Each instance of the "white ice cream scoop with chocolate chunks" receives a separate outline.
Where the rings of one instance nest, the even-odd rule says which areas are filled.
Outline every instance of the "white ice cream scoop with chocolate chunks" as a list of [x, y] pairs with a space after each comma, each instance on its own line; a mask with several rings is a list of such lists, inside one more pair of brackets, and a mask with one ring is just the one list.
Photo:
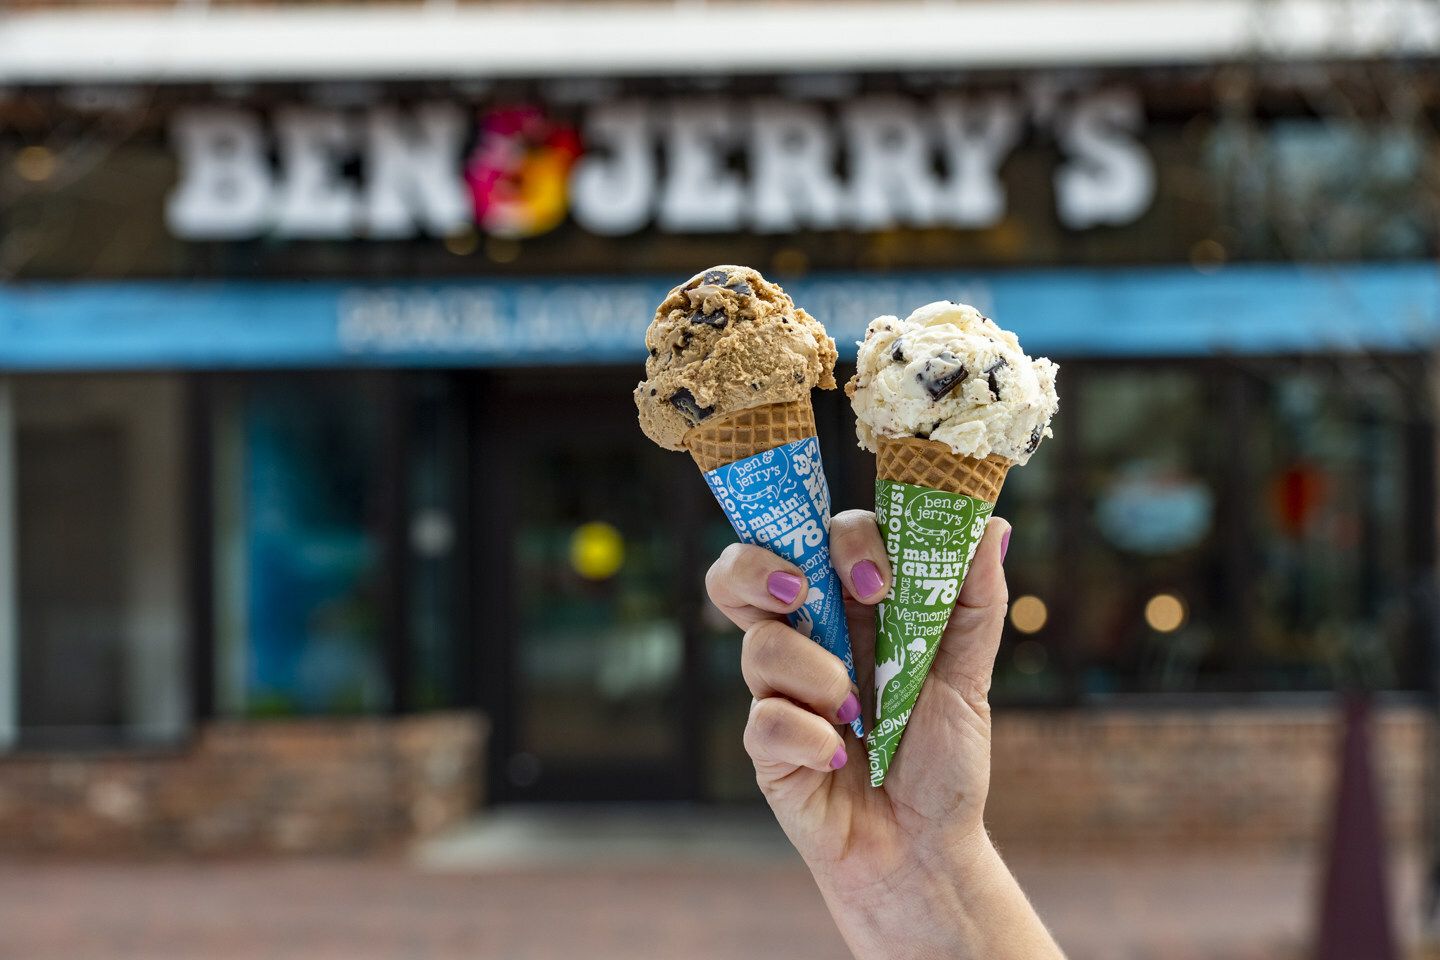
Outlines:
[[1049, 423], [1059, 407], [1055, 383], [1058, 366], [1047, 358], [1031, 358], [1023, 352], [1016, 336], [970, 306], [944, 300], [921, 307], [904, 319], [886, 315], [871, 321], [859, 349], [857, 373], [846, 386], [857, 416], [857, 433], [861, 447], [875, 452], [878, 436], [924, 438], [948, 445], [956, 454], [981, 459], [993, 454], [1019, 464], [1026, 463], [1044, 437], [1051, 436]]

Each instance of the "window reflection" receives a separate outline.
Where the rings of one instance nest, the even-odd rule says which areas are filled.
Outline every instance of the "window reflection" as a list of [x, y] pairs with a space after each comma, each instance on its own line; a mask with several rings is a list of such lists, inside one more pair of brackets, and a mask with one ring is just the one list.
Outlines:
[[217, 409], [216, 530], [218, 701], [227, 714], [268, 716], [375, 712], [389, 706], [391, 696], [380, 653], [378, 502], [375, 488], [380, 404], [374, 381], [361, 377], [289, 378], [255, 378], [224, 395]]
[[[1053, 611], [1059, 601], [1057, 575], [1061, 567], [1060, 511], [1056, 483], [1063, 448], [1054, 438], [1043, 443], [1026, 466], [1009, 471], [996, 512], [1011, 523], [1013, 531], [1005, 566], [1008, 584], [1014, 603], [996, 663], [993, 694], [998, 701], [1048, 701], [1061, 697], [1065, 691], [1065, 654], [1060, 647], [1066, 630]], [[1057, 436], [1065, 427], [1064, 420], [1056, 420]]]
[[[1220, 640], [1224, 622], [1218, 509], [1225, 426], [1215, 381], [1195, 367], [1153, 369], [1101, 368], [1084, 372], [1080, 395], [1067, 397], [1080, 414], [1068, 427], [1080, 431], [1083, 532], [1073, 564], [1077, 614], [1075, 639], [1085, 693], [1188, 690], [1225, 686], [1230, 678], [1219, 675], [1230, 659]], [[1146, 618], [1147, 607], [1157, 595], [1173, 596], [1189, 610], [1183, 624], [1162, 632]]]
[[1412, 627], [1407, 591], [1405, 479], [1410, 470], [1404, 440], [1411, 398], [1395, 371], [1359, 360], [1325, 369], [1294, 369], [1271, 376], [1261, 386], [1264, 416], [1256, 419], [1257, 522], [1255, 652], [1261, 685], [1276, 689], [1316, 689], [1354, 681], [1382, 687], [1413, 685], [1419, 678], [1401, 675]]

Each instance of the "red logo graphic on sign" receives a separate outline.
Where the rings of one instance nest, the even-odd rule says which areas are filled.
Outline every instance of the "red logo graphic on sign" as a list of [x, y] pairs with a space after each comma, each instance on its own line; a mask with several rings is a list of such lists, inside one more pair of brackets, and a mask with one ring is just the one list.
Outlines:
[[465, 179], [470, 189], [477, 227], [488, 234], [516, 238], [534, 236], [552, 230], [565, 219], [568, 203], [567, 185], [571, 168], [582, 151], [579, 136], [571, 126], [550, 120], [539, 108], [522, 106], [497, 108], [481, 116], [477, 143], [466, 164]]

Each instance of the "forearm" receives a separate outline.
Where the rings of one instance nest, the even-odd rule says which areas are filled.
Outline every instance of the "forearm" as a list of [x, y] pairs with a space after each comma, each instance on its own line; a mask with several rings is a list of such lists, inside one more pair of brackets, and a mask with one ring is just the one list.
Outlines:
[[868, 895], [844, 894], [817, 877], [821, 890], [842, 934], [857, 960], [1064, 960], [1063, 955], [999, 855], [986, 838], [967, 849], [945, 857], [898, 885], [901, 889], [875, 889]]

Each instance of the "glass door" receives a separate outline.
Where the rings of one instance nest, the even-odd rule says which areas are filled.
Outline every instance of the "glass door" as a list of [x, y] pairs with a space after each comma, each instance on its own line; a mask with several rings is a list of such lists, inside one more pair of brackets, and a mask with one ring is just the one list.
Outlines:
[[561, 800], [650, 800], [692, 798], [699, 792], [694, 731], [698, 704], [692, 621], [699, 578], [689, 548], [697, 492], [705, 491], [689, 458], [656, 449], [638, 430], [626, 383], [592, 384], [593, 393], [567, 394], [563, 401], [528, 394], [524, 380], [516, 379], [480, 401], [491, 417], [480, 465], [480, 538], [504, 563], [480, 565], [492, 571], [503, 595], [503, 632], [480, 640], [491, 648], [481, 657], [504, 682], [488, 696], [496, 722], [492, 784], [498, 798]]

